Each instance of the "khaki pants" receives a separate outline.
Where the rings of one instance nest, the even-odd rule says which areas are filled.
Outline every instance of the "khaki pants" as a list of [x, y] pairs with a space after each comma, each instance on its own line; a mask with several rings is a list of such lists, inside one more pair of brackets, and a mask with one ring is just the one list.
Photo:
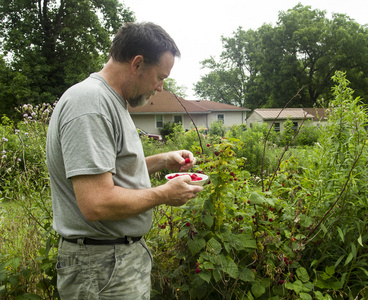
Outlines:
[[58, 253], [58, 262], [56, 267], [57, 273], [57, 286], [61, 300], [105, 300], [130, 299], [134, 300], [150, 298], [150, 277], [152, 266], [152, 257], [146, 244], [143, 239], [132, 244], [110, 245], [90, 245], [76, 244], [64, 241], [60, 242]]

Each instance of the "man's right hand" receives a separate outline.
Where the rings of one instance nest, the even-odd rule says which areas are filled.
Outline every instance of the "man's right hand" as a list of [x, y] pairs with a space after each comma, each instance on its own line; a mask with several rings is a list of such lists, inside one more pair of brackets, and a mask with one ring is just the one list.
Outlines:
[[203, 186], [191, 185], [190, 183], [191, 179], [189, 175], [182, 175], [184, 176], [179, 176], [168, 181], [164, 186], [168, 188], [167, 195], [167, 201], [165, 201], [165, 205], [176, 206], [180, 206], [185, 204], [191, 199], [195, 198], [199, 192], [203, 191]]

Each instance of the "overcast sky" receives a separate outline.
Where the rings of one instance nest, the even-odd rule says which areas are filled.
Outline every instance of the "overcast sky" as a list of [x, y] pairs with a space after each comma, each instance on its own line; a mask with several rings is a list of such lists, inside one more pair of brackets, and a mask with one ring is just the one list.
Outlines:
[[265, 23], [275, 25], [278, 19], [278, 13], [292, 8], [299, 3], [310, 6], [314, 9], [326, 10], [328, 19], [332, 13], [344, 13], [362, 25], [368, 24], [368, 0], [362, 0], [246, 0], [186, 0], [180, 1], [170, 0], [120, 0], [135, 13], [137, 21], [151, 21], [163, 27], [175, 40], [181, 52], [181, 58], [177, 59], [170, 76], [177, 81], [178, 85], [187, 87], [187, 100], [193, 100], [198, 98], [194, 94], [193, 85], [200, 80], [200, 76], [209, 72], [201, 68], [200, 62], [212, 56], [218, 57], [222, 51], [221, 36], [231, 37], [240, 25], [245, 30], [252, 29], [256, 30]]

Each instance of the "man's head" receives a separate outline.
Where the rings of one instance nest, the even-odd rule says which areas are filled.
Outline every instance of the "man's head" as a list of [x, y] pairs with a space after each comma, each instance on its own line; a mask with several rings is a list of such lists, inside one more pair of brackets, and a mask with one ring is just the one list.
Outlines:
[[168, 77], [174, 64], [175, 57], [180, 57], [180, 51], [171, 37], [158, 25], [151, 23], [125, 23], [120, 29], [113, 41], [110, 51], [110, 59], [118, 63], [129, 64], [131, 77], [128, 83], [123, 90], [125, 100], [133, 107], [144, 105], [155, 92], [162, 90], [163, 80]]
[[129, 62], [138, 55], [143, 56], [145, 63], [152, 64], [157, 64], [164, 53], [169, 51], [175, 57], [180, 57], [180, 52], [174, 41], [162, 27], [152, 23], [137, 23], [127, 22], [119, 30], [114, 39], [110, 51], [110, 55], [115, 61], [123, 63], [124, 62]]

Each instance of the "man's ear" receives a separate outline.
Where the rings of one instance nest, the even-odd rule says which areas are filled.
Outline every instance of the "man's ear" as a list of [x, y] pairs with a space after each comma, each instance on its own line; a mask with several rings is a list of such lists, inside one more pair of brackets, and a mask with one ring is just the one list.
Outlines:
[[134, 73], [140, 68], [142, 68], [144, 61], [144, 59], [142, 55], [139, 55], [135, 56], [131, 62], [130, 68], [131, 66], [131, 72]]

